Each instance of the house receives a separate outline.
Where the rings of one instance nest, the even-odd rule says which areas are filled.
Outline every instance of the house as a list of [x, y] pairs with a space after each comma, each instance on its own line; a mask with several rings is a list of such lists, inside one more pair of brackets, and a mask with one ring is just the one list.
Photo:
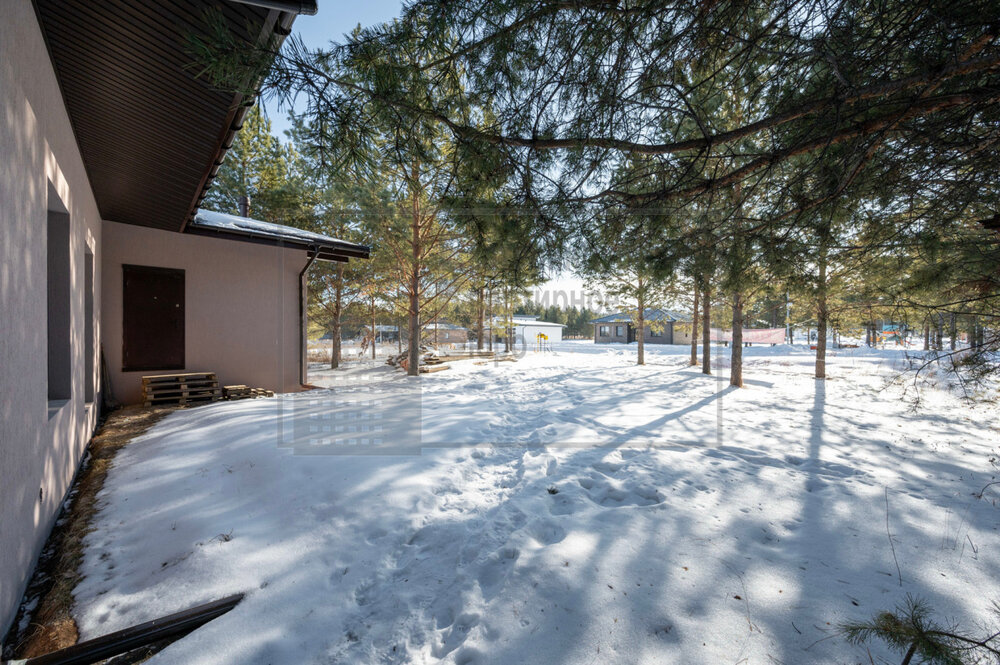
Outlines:
[[238, 0], [138, 0], [129, 3], [82, 0], [6, 0], [0, 30], [0, 262], [0, 525], [0, 635], [8, 628], [32, 569], [75, 474], [107, 395], [124, 404], [139, 400], [141, 375], [214, 370], [222, 383], [242, 383], [280, 391], [300, 390], [305, 372], [304, 288], [307, 268], [316, 260], [341, 261], [368, 256], [367, 248], [273, 224], [198, 210], [252, 100], [216, 89], [197, 74], [187, 44], [191, 34], [207, 34], [209, 6], [247, 44], [286, 35], [303, 1], [287, 12], [280, 1]]
[[440, 344], [463, 344], [469, 341], [470, 335], [470, 331], [463, 327], [453, 324], [445, 322], [431, 322], [423, 326], [422, 333], [423, 343], [432, 346], [437, 346]]
[[[690, 344], [691, 340], [692, 318], [680, 313], [659, 309], [645, 309], [644, 314], [644, 342], [648, 344]], [[632, 343], [637, 341], [637, 328], [631, 312], [618, 312], [590, 321], [594, 326], [594, 343]]]
[[[391, 325], [375, 324], [375, 340], [380, 343], [385, 342], [397, 342], [399, 339], [399, 330], [398, 326]], [[362, 336], [371, 338], [371, 325], [362, 327]]]
[[486, 327], [486, 336], [495, 331], [494, 341], [502, 342], [509, 330], [516, 347], [529, 348], [538, 343], [538, 334], [545, 335], [548, 344], [562, 341], [562, 336], [565, 325], [541, 320], [537, 316], [529, 315], [515, 315], [511, 316], [511, 325], [508, 329], [506, 321], [499, 317], [494, 319], [493, 328]]

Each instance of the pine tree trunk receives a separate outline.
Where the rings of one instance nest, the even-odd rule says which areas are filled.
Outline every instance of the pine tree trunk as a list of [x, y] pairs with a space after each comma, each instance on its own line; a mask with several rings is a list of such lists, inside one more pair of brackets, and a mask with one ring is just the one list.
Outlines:
[[924, 336], [923, 351], [930, 351], [930, 328], [929, 324], [925, 319], [924, 328]]
[[743, 347], [742, 329], [743, 323], [743, 296], [738, 290], [733, 297], [732, 320], [731, 376], [729, 385], [741, 388], [743, 387], [742, 369]]
[[372, 342], [372, 359], [376, 360], [376, 344], [377, 338], [376, 327], [376, 320], [375, 297], [373, 292], [370, 303]]
[[504, 347], [506, 353], [510, 353], [512, 349], [511, 341], [510, 316], [510, 289], [506, 285], [504, 288]]
[[411, 262], [409, 280], [409, 301], [408, 312], [409, 342], [407, 375], [412, 376], [418, 376], [419, 372], [420, 322], [420, 308], [419, 304], [420, 290], [420, 261], [421, 253], [420, 230], [420, 215], [418, 195], [416, 191], [412, 191], [411, 246]]
[[490, 334], [488, 340], [488, 350], [492, 353], [494, 349], [495, 323], [493, 308], [493, 292], [491, 287], [488, 292], [488, 318], [490, 322]]
[[[637, 353], [637, 365], [644, 365], [644, 333], [645, 329], [644, 308], [644, 299], [641, 294], [637, 297], [638, 311], [638, 325], [637, 332], [638, 336]], [[640, 281], [640, 289], [642, 288]]]
[[334, 290], [334, 303], [331, 327], [331, 369], [338, 369], [342, 360], [342, 338], [343, 291], [344, 277], [344, 268], [343, 264], [338, 264], [336, 272], [336, 280]]
[[419, 313], [419, 295], [416, 284], [417, 279], [415, 276], [411, 278], [412, 289], [409, 295], [408, 330], [409, 337], [408, 358], [408, 364], [407, 373], [411, 376], [418, 376], [420, 334]]
[[699, 316], [699, 291], [696, 283], [694, 290], [694, 299], [690, 347], [691, 345], [689, 366], [698, 366], [698, 334], [699, 328], [698, 324]]
[[483, 338], [484, 330], [484, 289], [481, 285], [477, 291], [477, 350], [483, 350], [484, 342]]
[[815, 372], [815, 379], [823, 379], [827, 378], [826, 369], [826, 345], [828, 312], [827, 307], [827, 289], [826, 278], [827, 264], [825, 252], [821, 252], [819, 263], [819, 271], [817, 301], [817, 330]]
[[957, 316], [953, 311], [950, 315], [950, 328], [949, 332], [950, 336], [950, 350], [955, 352], [957, 343]]
[[710, 302], [710, 288], [706, 287], [703, 292], [702, 309], [703, 307], [702, 320], [703, 347], [702, 360], [702, 373], [707, 374], [711, 374], [711, 357]]
[[339, 368], [341, 357], [341, 341], [342, 327], [339, 313], [332, 322], [330, 327], [331, 341], [331, 369], [335, 369]]
[[935, 349], [939, 351], [943, 350], [943, 314], [938, 313], [937, 317], [937, 321], [935, 333], [936, 333], [935, 345]]

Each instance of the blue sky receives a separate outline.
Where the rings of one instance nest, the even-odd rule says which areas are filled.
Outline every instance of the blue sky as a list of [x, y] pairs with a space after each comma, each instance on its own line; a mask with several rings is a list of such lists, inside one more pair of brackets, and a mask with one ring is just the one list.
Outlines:
[[[298, 34], [309, 47], [327, 46], [331, 41], [341, 42], [345, 34], [350, 32], [359, 24], [365, 27], [388, 21], [399, 14], [402, 6], [401, 0], [318, 0], [318, 13], [314, 16], [298, 16], [293, 25], [293, 32]], [[273, 126], [274, 132], [281, 137], [289, 127], [287, 120], [287, 111], [279, 111], [274, 103], [265, 103], [265, 108]]]

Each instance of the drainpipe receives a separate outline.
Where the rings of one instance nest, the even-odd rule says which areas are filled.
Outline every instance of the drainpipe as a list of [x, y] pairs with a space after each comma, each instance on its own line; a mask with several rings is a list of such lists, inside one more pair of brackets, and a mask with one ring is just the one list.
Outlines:
[[300, 368], [299, 375], [300, 385], [305, 385], [307, 377], [307, 293], [306, 275], [308, 271], [317, 258], [319, 252], [318, 248], [313, 248], [310, 252], [308, 260], [299, 274], [299, 336], [300, 358]]

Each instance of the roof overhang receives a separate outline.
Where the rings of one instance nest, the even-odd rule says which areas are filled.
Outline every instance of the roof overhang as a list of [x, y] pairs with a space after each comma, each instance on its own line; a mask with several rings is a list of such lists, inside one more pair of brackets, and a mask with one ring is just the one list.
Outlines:
[[87, 173], [102, 217], [112, 221], [180, 232], [204, 197], [253, 99], [216, 89], [203, 77], [196, 76], [199, 69], [187, 45], [190, 36], [209, 36], [208, 9], [220, 15], [231, 32], [250, 46], [263, 43], [275, 34], [280, 40], [288, 33], [297, 9], [316, 3], [271, 1], [254, 3], [187, 0], [34, 0], [36, 11]]
[[350, 258], [369, 259], [370, 249], [366, 246], [295, 228], [218, 212], [198, 210], [184, 232], [189, 234], [247, 242], [272, 246], [305, 250], [317, 260], [347, 262]]

